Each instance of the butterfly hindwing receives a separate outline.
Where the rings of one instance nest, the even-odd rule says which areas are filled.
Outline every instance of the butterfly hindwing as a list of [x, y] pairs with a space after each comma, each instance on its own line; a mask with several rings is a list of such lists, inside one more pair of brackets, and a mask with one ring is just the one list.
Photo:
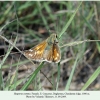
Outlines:
[[60, 55], [61, 57], [60, 52], [58, 45], [59, 44], [52, 44], [52, 46], [50, 50], [48, 50], [47, 58], [46, 58], [48, 62], [56, 62], [56, 63], [60, 61]]

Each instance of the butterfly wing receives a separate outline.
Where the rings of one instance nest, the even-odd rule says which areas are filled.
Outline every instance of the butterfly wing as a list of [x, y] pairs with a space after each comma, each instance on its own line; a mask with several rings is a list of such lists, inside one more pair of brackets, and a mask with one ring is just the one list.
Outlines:
[[55, 62], [59, 62], [61, 58], [60, 50], [58, 46], [58, 44], [53, 44], [53, 49], [54, 47], [53, 52], [53, 61]]
[[35, 60], [39, 60], [43, 59], [43, 54], [47, 45], [47, 40], [46, 40], [42, 42], [29, 50], [24, 53], [26, 57], [28, 57], [30, 59]]
[[48, 53], [44, 55], [46, 55], [45, 58], [48, 62], [54, 62], [58, 63], [60, 61], [61, 57], [60, 50], [58, 46], [58, 44], [52, 44], [50, 51], [46, 52]]

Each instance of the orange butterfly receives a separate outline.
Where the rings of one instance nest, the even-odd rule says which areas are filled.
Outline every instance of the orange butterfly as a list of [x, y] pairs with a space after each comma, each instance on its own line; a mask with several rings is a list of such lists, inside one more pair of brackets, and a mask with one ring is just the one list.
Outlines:
[[40, 61], [38, 62], [42, 61], [46, 61], [51, 63], [52, 62], [58, 63], [60, 61], [61, 57], [60, 49], [58, 44], [57, 35], [55, 34], [51, 34], [50, 37], [49, 37], [45, 40], [41, 42], [41, 43], [30, 49], [24, 52], [24, 55], [28, 58], [35, 61]]

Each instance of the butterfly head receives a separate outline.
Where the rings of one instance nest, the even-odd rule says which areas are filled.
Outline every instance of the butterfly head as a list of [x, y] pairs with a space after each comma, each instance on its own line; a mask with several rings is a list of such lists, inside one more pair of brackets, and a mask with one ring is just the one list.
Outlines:
[[57, 34], [53, 33], [53, 35], [52, 33], [48, 39], [48, 41], [52, 44], [57, 44], [58, 43]]

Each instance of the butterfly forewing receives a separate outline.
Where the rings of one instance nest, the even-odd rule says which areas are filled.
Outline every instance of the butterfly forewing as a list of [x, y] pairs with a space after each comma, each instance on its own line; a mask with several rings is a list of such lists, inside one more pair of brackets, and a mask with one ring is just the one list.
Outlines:
[[43, 54], [47, 45], [46, 39], [45, 41], [44, 41], [41, 43], [32, 48], [24, 53], [26, 57], [30, 58], [28, 59], [38, 60], [43, 59]]

